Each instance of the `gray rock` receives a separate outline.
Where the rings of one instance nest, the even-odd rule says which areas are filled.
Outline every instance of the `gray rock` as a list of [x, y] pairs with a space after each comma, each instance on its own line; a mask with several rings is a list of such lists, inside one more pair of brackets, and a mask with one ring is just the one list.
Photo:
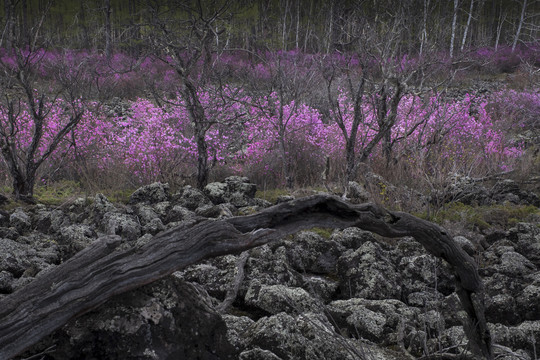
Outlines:
[[518, 223], [515, 227], [509, 230], [508, 234], [508, 238], [516, 244], [517, 251], [540, 268], [540, 228], [534, 224], [526, 223]]
[[4, 270], [3, 270], [1, 271], [0, 272], [0, 294], [8, 294], [12, 292], [13, 290], [13, 284], [15, 279], [12, 273], [8, 271]]
[[360, 299], [352, 299], [348, 300], [340, 300], [333, 302], [328, 306], [328, 310], [331, 315], [332, 320], [336, 323], [341, 326], [341, 332], [349, 334], [354, 337], [358, 337], [377, 342], [382, 341], [387, 320], [383, 314], [372, 311], [362, 305]]
[[339, 282], [331, 278], [327, 277], [318, 276], [318, 275], [307, 274], [303, 276], [303, 283], [302, 287], [306, 290], [316, 299], [317, 299], [323, 303], [329, 302], [336, 294], [339, 287]]
[[142, 228], [142, 232], [145, 234], [150, 234], [155, 235], [165, 230], [166, 228], [165, 226], [159, 218], [154, 218], [149, 222], [145, 224]]
[[444, 299], [444, 295], [434, 289], [429, 289], [429, 288], [422, 291], [414, 292], [407, 294], [407, 303], [408, 305], [420, 308], [427, 308], [431, 309], [437, 307]]
[[0, 209], [0, 227], [9, 227], [10, 219], [10, 215], [9, 213], [5, 211]]
[[182, 221], [190, 220], [196, 217], [195, 213], [182, 206], [178, 205], [174, 205], [168, 212], [165, 219], [165, 223], [175, 222]]
[[277, 204], [288, 202], [296, 199], [295, 198], [295, 197], [291, 195], [279, 195], [276, 200], [276, 204]]
[[453, 326], [444, 330], [440, 337], [440, 345], [442, 348], [446, 348], [457, 349], [453, 352], [463, 352], [467, 347], [468, 340], [462, 326]]
[[471, 256], [475, 256], [476, 248], [472, 241], [463, 236], [455, 236], [453, 239], [455, 243], [456, 243], [466, 252]]
[[140, 224], [144, 226], [145, 225], [151, 222], [155, 219], [159, 219], [159, 216], [152, 206], [142, 204], [137, 204], [135, 207], [135, 212], [139, 220]]
[[101, 227], [107, 235], [118, 235], [128, 240], [135, 240], [140, 237], [141, 233], [141, 227], [139, 223], [134, 215], [125, 214], [116, 212], [111, 212], [104, 214]]
[[[513, 295], [507, 294], [498, 294], [486, 297], [485, 304], [486, 311], [485, 312], [487, 322], [500, 323], [506, 325], [515, 325], [522, 320], [520, 313], [522, 313], [522, 309], [518, 311], [516, 299]], [[523, 299], [523, 300], [530, 305], [528, 300]]]
[[401, 258], [398, 266], [402, 280], [403, 292], [408, 295], [409, 293], [425, 291], [427, 289], [431, 289], [436, 290], [444, 294], [448, 294], [454, 291], [454, 286], [453, 275], [444, 262], [431, 255], [425, 254], [419, 255], [405, 256]]
[[65, 256], [69, 257], [88, 246], [91, 243], [97, 239], [97, 234], [91, 226], [79, 224], [75, 224], [64, 227], [60, 229], [58, 239], [61, 244], [66, 246], [67, 250], [65, 250]]
[[59, 262], [60, 254], [58, 249], [55, 244], [50, 243], [45, 239], [38, 241], [34, 238], [28, 238], [28, 244], [26, 244], [8, 239], [0, 239], [0, 272], [2, 275], [2, 287], [6, 293], [8, 290], [13, 291], [32, 280], [38, 274]]
[[339, 336], [335, 331], [333, 327], [323, 315], [307, 313], [294, 317], [285, 313], [281, 313], [268, 317], [263, 317], [247, 330], [248, 348], [257, 348], [270, 351], [275, 355], [284, 360], [305, 359], [330, 360], [350, 360], [359, 358], [359, 351], [355, 343]]
[[370, 197], [370, 195], [363, 185], [360, 184], [354, 181], [349, 181], [348, 184], [348, 191], [347, 195], [350, 200], [354, 203], [363, 203], [368, 201]]
[[419, 309], [407, 306], [399, 300], [390, 299], [384, 300], [372, 300], [356, 298], [345, 300], [339, 300], [331, 302], [328, 306], [327, 310], [333, 322], [337, 324], [341, 330], [354, 336], [359, 336], [374, 341], [382, 342], [391, 333], [395, 333], [385, 342], [393, 341], [394, 345], [397, 340], [397, 334], [402, 326], [415, 328], [417, 319], [420, 313]]
[[218, 205], [205, 205], [200, 207], [196, 209], [195, 213], [196, 215], [208, 218], [225, 218], [232, 217], [233, 213], [229, 207], [230, 204], [226, 203], [223, 203]]
[[268, 350], [263, 350], [257, 347], [254, 348], [243, 352], [239, 355], [239, 360], [280, 360], [282, 359], [270, 351]]
[[227, 326], [227, 338], [231, 345], [239, 352], [245, 349], [247, 345], [247, 341], [245, 337], [245, 334], [248, 328], [256, 322], [246, 316], [235, 316], [226, 314], [221, 316], [225, 322]]
[[264, 285], [254, 279], [251, 283], [245, 296], [245, 300], [246, 304], [253, 306], [272, 314], [276, 314], [282, 312], [292, 313], [315, 312], [321, 309], [321, 305], [305, 290], [301, 288], [293, 288], [280, 285]]
[[[531, 284], [526, 287], [523, 290], [516, 298], [517, 306], [516, 310], [519, 310], [519, 313], [523, 319], [527, 320], [531, 320], [540, 321], [540, 284]], [[540, 344], [540, 339], [538, 343]]]
[[399, 299], [401, 294], [400, 276], [388, 256], [389, 254], [382, 249], [380, 245], [374, 242], [365, 242], [358, 250], [354, 251], [350, 250], [340, 257], [338, 264], [338, 276], [340, 280], [340, 285], [341, 293], [348, 297], [354, 297], [370, 299], [386, 299], [390, 298]]
[[150, 184], [139, 188], [130, 196], [129, 201], [130, 204], [142, 203], [151, 204], [157, 203], [169, 200], [169, 184], [165, 183], [165, 184], [157, 182]]
[[499, 273], [514, 277], [520, 277], [537, 271], [536, 266], [524, 256], [516, 252], [512, 251], [508, 251], [503, 253], [500, 257], [500, 263], [493, 266], [494, 270]]
[[301, 287], [304, 283], [302, 276], [289, 265], [286, 252], [286, 248], [283, 245], [273, 249], [270, 245], [265, 245], [260, 247], [252, 249], [250, 252], [251, 255], [246, 264], [246, 281], [248, 282], [255, 279], [266, 285], [284, 285], [290, 287]]
[[97, 309], [70, 322], [55, 333], [52, 338], [43, 341], [24, 354], [25, 357], [38, 353], [52, 344], [56, 344], [54, 355], [56, 359], [200, 359], [217, 360], [238, 359], [238, 354], [227, 340], [225, 323], [213, 309], [213, 305], [208, 296], [201, 288], [172, 277], [168, 278], [112, 298]]
[[337, 242], [333, 240], [325, 239], [316, 233], [305, 231], [294, 236], [294, 238], [287, 247], [287, 253], [289, 262], [293, 268], [302, 272], [307, 272], [315, 274], [325, 274], [336, 273], [338, 259], [345, 250], [345, 248]]
[[236, 176], [232, 176], [227, 178], [226, 178], [224, 182], [216, 182], [208, 184], [203, 190], [205, 195], [215, 204], [230, 203], [236, 207], [243, 207], [256, 204], [253, 200], [256, 192], [256, 185], [249, 182], [248, 178]]
[[199, 207], [205, 205], [209, 205], [212, 203], [208, 198], [203, 192], [188, 185], [188, 186], [183, 187], [180, 191], [173, 195], [173, 201], [177, 204], [188, 209], [188, 210], [195, 211]]
[[[238, 256], [230, 255], [224, 255], [188, 267], [175, 273], [174, 275], [191, 282], [195, 282], [204, 286], [206, 291], [215, 298], [223, 299], [233, 283], [237, 270]], [[244, 290], [241, 296], [246, 292]]]
[[14, 227], [20, 234], [25, 233], [25, 232], [30, 230], [32, 225], [31, 222], [30, 216], [27, 214], [25, 212], [22, 208], [17, 208], [10, 216], [10, 225]]
[[353, 249], [355, 250], [365, 243], [370, 241], [375, 243], [376, 241], [372, 233], [355, 227], [350, 227], [340, 231], [336, 231], [331, 235], [330, 239], [338, 243], [348, 249]]
[[116, 210], [115, 206], [109, 201], [105, 195], [99, 193], [94, 196], [93, 202], [90, 208], [90, 212], [95, 221], [99, 221], [105, 213], [111, 212], [115, 212]]
[[204, 188], [204, 192], [207, 197], [215, 204], [219, 204], [227, 202], [227, 195], [228, 187], [226, 183], [214, 182], [209, 184]]

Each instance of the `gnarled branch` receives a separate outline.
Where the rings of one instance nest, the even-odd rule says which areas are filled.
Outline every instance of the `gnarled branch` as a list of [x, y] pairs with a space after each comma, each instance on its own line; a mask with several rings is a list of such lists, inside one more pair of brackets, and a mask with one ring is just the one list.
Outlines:
[[437, 225], [402, 212], [392, 212], [372, 204], [351, 205], [331, 195], [317, 195], [276, 205], [253, 215], [219, 220], [203, 220], [189, 227], [174, 228], [159, 234], [142, 247], [120, 248], [122, 241], [118, 236], [108, 236], [100, 239], [51, 271], [39, 277], [27, 286], [0, 300], [0, 359], [11, 358], [62, 326], [70, 320], [98, 306], [113, 296], [160, 279], [178, 270], [207, 258], [236, 253], [277, 240], [286, 235], [314, 227], [344, 228], [354, 226], [388, 237], [412, 236], [424, 246], [431, 254], [444, 259], [451, 265], [456, 275], [461, 300], [470, 318], [471, 326], [466, 327], [473, 350], [485, 358], [491, 359], [491, 347], [489, 334], [484, 316], [483, 286], [473, 259], [463, 251], [443, 229]]

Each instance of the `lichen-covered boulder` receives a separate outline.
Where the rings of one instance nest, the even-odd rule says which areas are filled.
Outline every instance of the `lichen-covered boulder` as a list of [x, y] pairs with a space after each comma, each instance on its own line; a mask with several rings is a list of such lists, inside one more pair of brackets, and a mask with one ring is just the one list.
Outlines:
[[376, 242], [376, 241], [372, 233], [355, 227], [350, 227], [342, 230], [338, 230], [333, 232], [330, 238], [330, 240], [334, 241], [341, 245], [347, 249], [351, 249], [355, 250], [365, 243], [369, 241]]
[[421, 254], [423, 255], [403, 256], [400, 260], [398, 266], [400, 274], [403, 292], [406, 297], [411, 293], [424, 291], [426, 289], [434, 289], [442, 294], [447, 295], [454, 291], [454, 278], [451, 271], [446, 263], [439, 259], [427, 254]]
[[152, 204], [170, 200], [169, 199], [169, 188], [170, 190], [169, 184], [165, 183], [156, 182], [139, 188], [129, 197], [129, 204], [134, 204], [141, 203]]
[[189, 210], [194, 211], [199, 207], [205, 205], [210, 205], [211, 202], [204, 192], [198, 189], [192, 187], [188, 185], [189, 186], [185, 186], [172, 196], [172, 201], [176, 204], [186, 208]]
[[330, 239], [326, 239], [319, 235], [313, 232], [306, 231], [295, 235], [293, 239], [287, 246], [287, 256], [292, 267], [301, 272], [307, 272], [315, 274], [325, 274], [336, 273], [338, 259], [346, 248], [334, 240]]
[[187, 281], [194, 282], [202, 285], [209, 294], [215, 298], [224, 298], [232, 283], [233, 283], [237, 268], [238, 257], [233, 255], [226, 255], [195, 264], [175, 273], [175, 275], [178, 276]]
[[92, 203], [90, 207], [90, 214], [94, 221], [98, 224], [104, 215], [109, 212], [113, 212], [117, 211], [116, 207], [111, 203], [105, 195], [99, 193], [94, 196]]
[[19, 238], [19, 241], [0, 238], [0, 273], [2, 274], [0, 284], [0, 293], [9, 293], [26, 284], [41, 272], [49, 269], [59, 263], [60, 259], [60, 251], [57, 245], [49, 239], [42, 236], [39, 237], [30, 235], [28, 238]]
[[60, 229], [57, 238], [59, 242], [63, 247], [63, 253], [66, 258], [70, 257], [76, 253], [76, 252], [80, 251], [86, 247], [91, 243], [97, 239], [97, 234], [93, 227], [89, 225], [81, 224], [73, 224]]
[[[356, 336], [360, 336], [366, 339], [387, 344], [395, 344], [397, 340], [397, 335], [404, 328], [417, 328], [417, 319], [420, 313], [419, 309], [413, 307], [409, 307], [400, 301], [395, 299], [379, 300], [372, 300], [357, 298], [350, 298], [352, 299], [332, 301], [327, 308], [327, 312], [341, 331]], [[392, 336], [387, 336], [390, 334], [395, 334]]]
[[516, 303], [514, 306], [516, 313], [519, 309], [519, 313], [524, 320], [529, 320], [540, 321], [540, 280], [525, 287], [521, 293], [515, 299]]
[[22, 234], [30, 230], [31, 230], [32, 225], [30, 216], [21, 208], [17, 208], [10, 216], [10, 225], [16, 229], [20, 234]]
[[370, 197], [370, 196], [369, 192], [365, 189], [365, 187], [357, 182], [353, 181], [349, 181], [348, 184], [348, 188], [347, 197], [354, 203], [363, 203], [368, 201]]
[[369, 241], [364, 243], [360, 248], [355, 251], [350, 250], [340, 257], [338, 263], [338, 276], [340, 280], [340, 285], [341, 293], [348, 297], [354, 297], [370, 299], [399, 299], [401, 294], [400, 276], [390, 259], [387, 251], [383, 250], [381, 246], [377, 243]]
[[109, 212], [104, 215], [102, 221], [101, 227], [106, 235], [118, 235], [128, 240], [135, 240], [140, 237], [141, 233], [141, 227], [135, 216], [133, 215], [116, 212]]
[[245, 336], [245, 333], [249, 327], [256, 322], [250, 318], [246, 316], [237, 316], [225, 314], [222, 317], [226, 324], [227, 328], [227, 338], [230, 344], [234, 347], [237, 352], [239, 352], [245, 349], [247, 345], [247, 340]]
[[321, 310], [321, 306], [305, 289], [298, 287], [294, 288], [281, 285], [265, 285], [255, 280], [251, 282], [245, 297], [245, 303], [262, 310], [270, 314], [276, 314], [282, 312], [293, 313], [314, 312]]
[[216, 182], [208, 184], [204, 189], [204, 194], [215, 204], [230, 203], [236, 207], [243, 207], [256, 204], [253, 200], [256, 192], [256, 185], [249, 182], [249, 179], [245, 177], [233, 176], [227, 178], [222, 182]]
[[[95, 310], [71, 321], [55, 333], [52, 341], [55, 345], [54, 360], [81, 359], [97, 359], [154, 360], [169, 359], [234, 360], [238, 359], [238, 354], [228, 341], [226, 324], [213, 309], [213, 303], [203, 289], [173, 277], [167, 278], [112, 298]], [[25, 356], [38, 353], [52, 344], [44, 341], [27, 352]]]
[[266, 350], [284, 360], [303, 359], [338, 360], [355, 359], [354, 354], [355, 347], [345, 339], [340, 338], [324, 315], [312, 313], [307, 313], [295, 316], [284, 313], [280, 313], [272, 316], [261, 318], [246, 331], [248, 342], [248, 349], [255, 348]]
[[540, 228], [536, 224], [526, 223], [518, 223], [515, 227], [510, 229], [508, 233], [508, 239], [514, 243], [516, 247], [516, 251], [518, 252], [532, 262], [540, 269]]

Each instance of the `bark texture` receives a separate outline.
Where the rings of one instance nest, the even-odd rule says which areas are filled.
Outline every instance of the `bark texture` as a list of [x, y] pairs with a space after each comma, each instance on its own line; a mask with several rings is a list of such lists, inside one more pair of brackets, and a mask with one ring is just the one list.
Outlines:
[[470, 319], [470, 324], [466, 327], [472, 350], [482, 357], [492, 359], [490, 338], [484, 317], [483, 286], [473, 259], [465, 253], [441, 227], [405, 213], [388, 211], [374, 204], [351, 205], [334, 196], [317, 195], [276, 205], [254, 215], [217, 220], [202, 220], [190, 227], [177, 227], [157, 235], [142, 247], [130, 247], [117, 236], [103, 237], [53, 270], [39, 277], [35, 281], [0, 301], [0, 359], [9, 359], [62, 326], [68, 321], [100, 305], [112, 296], [155, 281], [189, 265], [196, 263], [206, 258], [237, 253], [281, 238], [286, 235], [314, 227], [344, 228], [354, 226], [388, 237], [412, 236], [432, 254], [446, 260], [454, 270], [462, 303]]

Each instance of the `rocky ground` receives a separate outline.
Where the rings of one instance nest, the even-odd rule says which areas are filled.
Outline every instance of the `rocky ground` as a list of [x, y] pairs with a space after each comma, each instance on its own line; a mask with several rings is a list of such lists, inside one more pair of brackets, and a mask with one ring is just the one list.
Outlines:
[[[272, 244], [253, 249], [245, 254], [221, 256], [195, 265], [162, 280], [116, 296], [100, 307], [73, 320], [26, 352], [21, 358], [54, 359], [339, 359], [452, 359], [467, 354], [467, 341], [462, 326], [463, 312], [454, 289], [454, 279], [444, 262], [431, 256], [412, 238], [388, 240], [356, 228], [348, 228], [340, 231], [306, 231]], [[26, 284], [106, 234], [120, 234], [129, 245], [147, 241], [155, 234], [166, 229], [195, 222], [198, 217], [216, 218], [253, 213], [272, 204], [254, 197], [256, 187], [245, 178], [231, 177], [220, 183], [212, 183], [202, 192], [188, 186], [171, 195], [167, 185], [157, 183], [140, 188], [131, 197], [128, 205], [115, 205], [99, 194], [90, 199], [79, 199], [58, 209], [41, 205], [0, 212], [0, 298], [22, 288]], [[520, 223], [508, 231], [492, 232], [477, 243], [459, 235], [455, 240], [476, 259], [486, 287], [486, 315], [499, 359], [538, 359], [540, 353], [540, 228], [538, 223]], [[539, 199], [506, 183], [498, 193], [504, 200], [533, 203]], [[234, 293], [229, 306], [225, 298]], [[235, 290], [235, 279], [242, 279]]]

